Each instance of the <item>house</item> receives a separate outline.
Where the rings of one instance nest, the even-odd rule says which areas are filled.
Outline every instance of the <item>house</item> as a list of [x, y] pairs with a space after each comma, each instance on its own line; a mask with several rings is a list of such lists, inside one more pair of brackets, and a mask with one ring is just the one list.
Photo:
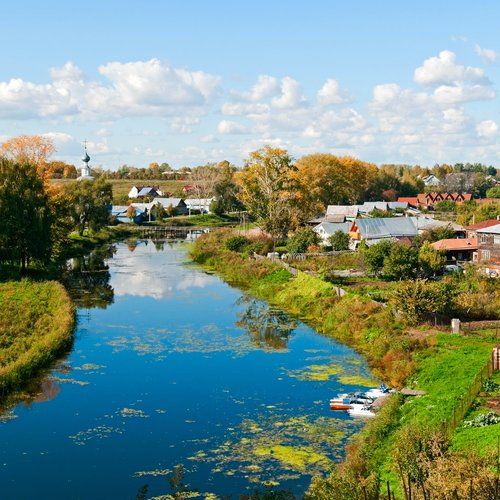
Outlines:
[[206, 214], [210, 213], [210, 204], [216, 199], [212, 197], [213, 198], [188, 198], [184, 199], [189, 214], [194, 211], [198, 212], [202, 214]]
[[470, 201], [472, 198], [472, 194], [468, 193], [457, 193], [459, 192], [451, 193], [443, 193], [433, 192], [431, 193], [418, 193], [417, 198], [418, 208], [432, 208], [438, 203], [444, 201], [452, 201], [457, 203], [461, 203], [465, 201]]
[[352, 222], [349, 232], [350, 238], [356, 242], [365, 241], [367, 245], [371, 245], [377, 243], [382, 240], [395, 240], [412, 239], [417, 236], [418, 232], [412, 217], [399, 217], [397, 218], [377, 218], [357, 219]]
[[497, 277], [500, 276], [500, 221], [498, 224], [477, 230], [478, 240], [478, 257], [477, 262], [489, 275]]
[[170, 207], [175, 208], [176, 215], [187, 215], [189, 211], [184, 199], [171, 197], [167, 198], [162, 197], [158, 197], [148, 204], [150, 210], [153, 205], [160, 204], [166, 209], [169, 209]]
[[422, 182], [423, 181], [425, 186], [427, 187], [431, 186], [432, 187], [439, 186], [442, 184], [440, 180], [435, 176], [434, 177], [433, 173], [422, 178]]
[[467, 237], [477, 237], [477, 232], [478, 230], [487, 228], [500, 224], [500, 220], [496, 219], [492, 219], [488, 220], [473, 224], [466, 227], [465, 228], [467, 232]]
[[138, 199], [143, 198], [147, 196], [153, 197], [162, 196], [162, 193], [159, 186], [133, 186], [129, 192], [127, 197], [134, 199]]
[[412, 218], [417, 228], [418, 234], [423, 234], [424, 232], [434, 230], [446, 228], [453, 230], [455, 233], [456, 238], [466, 238], [466, 231], [464, 227], [456, 223], [449, 221], [445, 221], [437, 220], [431, 217], [422, 216]]
[[327, 207], [326, 216], [344, 216], [346, 220], [354, 220], [358, 215], [358, 205], [328, 205]]
[[406, 203], [408, 207], [412, 207], [416, 209], [419, 208], [419, 204], [418, 199], [417, 197], [398, 197], [397, 203]]
[[320, 223], [312, 229], [319, 237], [322, 245], [329, 245], [329, 238], [336, 232], [340, 230], [345, 234], [348, 234], [352, 224], [351, 222], [336, 222], [338, 223], [324, 221]]
[[[111, 211], [111, 216], [115, 218], [118, 222], [125, 223], [138, 223], [142, 222], [146, 220], [148, 216], [147, 209], [130, 205], [113, 205]], [[132, 218], [129, 216], [132, 215]]]
[[375, 202], [365, 202], [361, 205], [358, 205], [358, 212], [361, 214], [368, 214], [373, 211], [376, 210], [386, 212], [388, 211], [388, 202], [382, 201], [377, 201]]
[[454, 239], [443, 239], [432, 243], [431, 245], [434, 249], [445, 252], [448, 265], [449, 264], [455, 264], [461, 262], [472, 261], [478, 249], [478, 238], [462, 238], [460, 239], [456, 238]]

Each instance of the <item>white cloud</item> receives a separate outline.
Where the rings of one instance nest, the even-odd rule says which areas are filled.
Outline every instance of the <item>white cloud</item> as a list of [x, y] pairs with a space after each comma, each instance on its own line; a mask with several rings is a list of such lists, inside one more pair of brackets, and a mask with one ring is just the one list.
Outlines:
[[225, 115], [256, 115], [269, 113], [270, 109], [270, 105], [263, 103], [253, 103], [249, 104], [245, 103], [240, 103], [228, 102], [223, 104], [221, 108], [221, 112]]
[[242, 125], [233, 121], [223, 120], [218, 124], [217, 130], [221, 134], [243, 134], [247, 133], [247, 128]]
[[336, 80], [332, 79], [328, 79], [322, 87], [317, 94], [317, 100], [320, 105], [339, 104], [343, 104], [349, 101], [349, 97], [347, 93], [341, 89], [339, 84]]
[[477, 123], [476, 128], [477, 136], [487, 138], [492, 138], [498, 135], [498, 125], [494, 121], [490, 120], [485, 120]]
[[443, 85], [435, 89], [433, 96], [436, 102], [444, 104], [457, 103], [472, 101], [490, 100], [495, 98], [496, 95], [494, 89], [489, 86], [477, 85], [457, 85], [453, 86], [449, 85]]
[[484, 61], [488, 63], [492, 63], [496, 61], [499, 57], [499, 53], [491, 49], [483, 48], [476, 44], [475, 47], [475, 51], [483, 60]]
[[440, 53], [438, 57], [432, 57], [425, 60], [423, 65], [415, 70], [414, 77], [415, 82], [424, 85], [452, 84], [458, 82], [463, 82], [467, 81], [488, 84], [489, 82], [482, 69], [456, 64], [456, 54], [450, 51], [445, 50]]
[[274, 77], [267, 75], [259, 75], [256, 82], [249, 91], [240, 94], [242, 98], [249, 101], [254, 102], [260, 101], [268, 97], [273, 95], [277, 92], [278, 88], [278, 80]]
[[272, 99], [272, 106], [276, 108], [293, 108], [298, 106], [304, 103], [305, 99], [301, 94], [301, 90], [299, 82], [289, 77], [284, 77], [281, 82], [281, 95], [278, 96]]

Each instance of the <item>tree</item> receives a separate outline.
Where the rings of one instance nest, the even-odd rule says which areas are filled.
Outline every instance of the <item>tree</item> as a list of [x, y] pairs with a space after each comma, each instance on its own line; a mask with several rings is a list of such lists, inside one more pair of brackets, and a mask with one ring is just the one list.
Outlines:
[[492, 198], [499, 199], [500, 197], [500, 186], [494, 186], [496, 187], [491, 187], [491, 188], [487, 190], [486, 195], [487, 198]]
[[213, 197], [215, 193], [215, 187], [219, 179], [220, 173], [218, 167], [214, 164], [207, 164], [207, 165], [194, 168], [190, 177], [192, 188], [192, 192], [195, 198], [202, 199]]
[[297, 230], [289, 239], [287, 244], [287, 248], [288, 252], [293, 253], [305, 253], [310, 246], [318, 244], [318, 235], [309, 227], [305, 227]]
[[423, 272], [426, 276], [434, 275], [443, 268], [446, 262], [446, 256], [444, 252], [436, 250], [429, 241], [425, 241], [419, 251], [418, 256], [418, 261], [421, 268]]
[[96, 231], [107, 224], [109, 220], [110, 207], [112, 202], [112, 185], [101, 178], [94, 181], [90, 180], [79, 181], [66, 187], [66, 192], [71, 201], [72, 207], [72, 215], [74, 226], [81, 236], [85, 230]]
[[160, 221], [165, 217], [166, 213], [164, 208], [162, 204], [158, 202], [151, 208], [151, 215], [153, 216], [154, 220]]
[[372, 274], [377, 275], [381, 272], [384, 266], [384, 261], [386, 257], [390, 254], [391, 249], [391, 245], [390, 241], [386, 240], [381, 241], [368, 247], [362, 248], [363, 257], [365, 264], [368, 269]]
[[0, 157], [0, 260], [19, 263], [23, 271], [28, 267], [32, 258], [44, 263], [49, 260], [51, 252], [51, 230], [52, 216], [49, 204], [49, 199], [42, 179], [38, 174], [35, 166], [25, 161], [16, 162]]
[[396, 280], [400, 280], [409, 279], [417, 275], [418, 254], [415, 249], [404, 244], [398, 243], [391, 247], [390, 253], [384, 258], [383, 273], [387, 279]]
[[40, 176], [45, 179], [47, 175], [46, 168], [46, 163], [48, 159], [56, 150], [52, 140], [49, 137], [37, 135], [30, 136], [26, 134], [9, 139], [0, 145], [0, 154], [10, 159], [20, 163], [29, 163], [36, 166]]
[[338, 229], [331, 237], [330, 235], [329, 241], [334, 251], [341, 251], [349, 249], [349, 235]]
[[214, 206], [215, 210], [210, 207], [211, 211], [220, 215], [231, 212], [244, 210], [244, 206], [238, 198], [239, 187], [234, 180], [234, 175], [236, 171], [236, 167], [232, 166], [226, 161], [219, 163], [219, 175], [214, 187], [214, 193], [216, 197], [216, 206]]
[[292, 224], [297, 194], [294, 189], [295, 185], [291, 175], [295, 170], [290, 156], [287, 151], [267, 145], [263, 148], [251, 153], [246, 162], [244, 170], [239, 172], [235, 179], [240, 187], [239, 198], [262, 229], [270, 233], [274, 241], [279, 238], [285, 239]]

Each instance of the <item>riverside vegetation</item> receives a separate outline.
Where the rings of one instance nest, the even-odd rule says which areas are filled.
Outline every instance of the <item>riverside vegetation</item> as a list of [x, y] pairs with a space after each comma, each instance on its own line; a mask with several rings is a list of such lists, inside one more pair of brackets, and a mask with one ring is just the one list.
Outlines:
[[35, 282], [25, 279], [0, 284], [0, 307], [2, 311], [0, 318], [0, 394], [5, 395], [9, 390], [19, 387], [42, 367], [46, 365], [65, 349], [71, 346], [75, 319], [75, 310], [70, 298], [62, 285], [55, 281]]
[[[475, 498], [496, 498], [497, 478], [497, 447], [498, 425], [457, 427], [452, 422], [454, 411], [489, 358], [492, 348], [497, 342], [494, 329], [477, 332], [472, 336], [450, 335], [424, 325], [410, 328], [404, 316], [397, 312], [398, 304], [391, 299], [384, 305], [357, 293], [354, 287], [342, 298], [336, 295], [333, 284], [301, 271], [295, 277], [279, 264], [267, 259], [253, 260], [249, 258], [254, 251], [263, 253], [273, 245], [264, 238], [249, 239], [226, 230], [205, 235], [195, 243], [192, 254], [195, 261], [220, 274], [230, 283], [247, 290], [311, 324], [319, 331], [354, 347], [366, 357], [374, 374], [393, 387], [408, 386], [424, 390], [425, 396], [418, 398], [405, 398], [399, 394], [393, 394], [374, 420], [368, 423], [358, 437], [347, 446], [345, 460], [326, 478], [314, 477], [307, 496], [311, 499], [387, 498], [386, 485], [402, 499], [411, 492], [413, 498], [465, 498], [473, 488]], [[446, 280], [448, 287], [460, 287], [469, 291], [455, 294], [454, 308], [464, 301], [473, 307], [482, 308], [479, 298], [487, 285], [466, 276]], [[495, 374], [488, 382], [466, 418], [469, 422], [488, 412], [487, 405], [497, 397], [499, 376]], [[489, 301], [498, 315], [498, 286], [489, 292]], [[452, 280], [469, 280], [468, 284]]]

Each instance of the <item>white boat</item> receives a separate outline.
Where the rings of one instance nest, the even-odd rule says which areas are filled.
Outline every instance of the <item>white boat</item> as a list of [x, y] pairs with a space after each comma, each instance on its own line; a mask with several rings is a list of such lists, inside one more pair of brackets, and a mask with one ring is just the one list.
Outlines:
[[349, 415], [355, 417], [371, 417], [375, 416], [375, 414], [371, 409], [371, 404], [354, 404], [351, 408], [347, 410]]

